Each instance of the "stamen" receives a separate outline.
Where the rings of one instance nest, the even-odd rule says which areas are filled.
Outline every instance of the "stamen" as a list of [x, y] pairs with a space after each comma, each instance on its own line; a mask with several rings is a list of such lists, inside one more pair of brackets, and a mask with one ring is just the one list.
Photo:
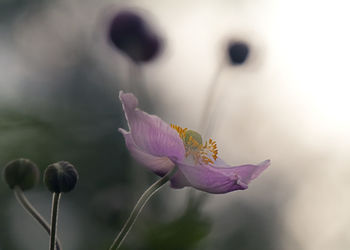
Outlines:
[[192, 156], [196, 163], [209, 164], [209, 163], [214, 164], [214, 162], [218, 157], [218, 151], [216, 142], [210, 138], [207, 142], [206, 140], [203, 146], [202, 141], [202, 137], [198, 132], [191, 130], [186, 129], [188, 128], [182, 128], [178, 125], [170, 124], [171, 128], [175, 129], [178, 133], [184, 144], [186, 152], [185, 157]]

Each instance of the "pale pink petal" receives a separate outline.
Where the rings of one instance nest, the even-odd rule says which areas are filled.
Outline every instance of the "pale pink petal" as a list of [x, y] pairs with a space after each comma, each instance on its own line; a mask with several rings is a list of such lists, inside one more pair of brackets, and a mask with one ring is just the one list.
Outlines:
[[250, 181], [251, 181], [258, 177], [270, 164], [270, 160], [266, 160], [256, 165], [246, 165], [235, 167], [235, 170], [237, 174], [240, 178], [240, 182], [244, 183], [248, 185]]
[[268, 167], [270, 163], [269, 161], [265, 161], [257, 165], [245, 165], [234, 167], [229, 167], [223, 161], [219, 160], [220, 165], [193, 165], [182, 162], [178, 163], [179, 168], [189, 182], [191, 186], [200, 190], [211, 193], [225, 193], [237, 190], [243, 190], [247, 188], [250, 181], [257, 177], [262, 171]]
[[120, 128], [119, 130], [123, 135], [125, 140], [126, 146], [128, 149], [133, 158], [135, 158], [138, 162], [147, 167], [152, 171], [158, 175], [162, 176], [164, 175], [172, 169], [175, 165], [170, 159], [164, 156], [160, 157], [156, 156], [154, 156], [146, 152], [145, 152], [135, 144], [134, 140], [130, 132], [125, 131], [125, 130]]
[[219, 170], [223, 173], [228, 173], [229, 175], [233, 173], [237, 174], [240, 178], [239, 178], [241, 182], [245, 183], [248, 185], [251, 180], [253, 180], [259, 176], [270, 164], [270, 160], [266, 160], [256, 165], [249, 164], [233, 167], [224, 162], [222, 159], [218, 158], [213, 165], [212, 163], [210, 166]]
[[138, 109], [138, 100], [132, 93], [124, 93], [121, 91], [119, 95], [120, 100], [121, 100], [128, 124], [133, 141], [141, 151], [157, 157], [167, 157], [173, 161], [180, 161], [184, 158], [185, 152], [183, 143], [177, 132], [173, 129], [165, 122], [158, 117], [157, 116], [148, 114]]

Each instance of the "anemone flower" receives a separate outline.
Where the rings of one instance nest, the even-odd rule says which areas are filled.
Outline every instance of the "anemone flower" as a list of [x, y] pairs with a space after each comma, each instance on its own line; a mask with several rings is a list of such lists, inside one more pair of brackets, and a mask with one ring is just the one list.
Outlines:
[[188, 186], [210, 193], [225, 193], [237, 190], [243, 190], [248, 188], [248, 184], [254, 179], [258, 177], [270, 164], [270, 160], [264, 161], [256, 165], [248, 164], [237, 166], [230, 166], [218, 157], [218, 151], [216, 142], [211, 139], [204, 142], [201, 135], [198, 132], [167, 123], [162, 120], [157, 116], [149, 114], [137, 108], [138, 106], [138, 99], [131, 93], [123, 93], [121, 90], [119, 97], [122, 103], [126, 118], [128, 122], [129, 132], [119, 127], [119, 131], [123, 134], [127, 147], [131, 154], [137, 161], [145, 166], [159, 176], [164, 176], [176, 166], [178, 167], [178, 171], [171, 177], [170, 181], [173, 188], [182, 188]]

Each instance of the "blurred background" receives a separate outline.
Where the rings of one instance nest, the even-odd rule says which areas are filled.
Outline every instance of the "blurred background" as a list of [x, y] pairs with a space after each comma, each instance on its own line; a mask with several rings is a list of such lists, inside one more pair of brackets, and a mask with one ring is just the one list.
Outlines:
[[[122, 249], [162, 250], [211, 249], [230, 250], [284, 250], [305, 249], [309, 250], [350, 249], [350, 209], [350, 157], [348, 151], [350, 142], [349, 91], [350, 78], [347, 67], [350, 54], [348, 25], [349, 21], [349, 7], [344, 1], [230, 0], [215, 1], [205, 0], [100, 1], [84, 0], [0, 0], [0, 165], [4, 166], [8, 161], [21, 157], [29, 158], [38, 164], [42, 171], [51, 163], [61, 160], [71, 161], [79, 171], [80, 179], [76, 190], [62, 196], [57, 233], [65, 250], [108, 249], [140, 195], [157, 177], [131, 158], [117, 129], [127, 125], [117, 96], [120, 90], [137, 92], [141, 107], [149, 113], [155, 113], [166, 121], [196, 130], [217, 140], [220, 158], [233, 165], [272, 160], [272, 166], [246, 190], [220, 195], [207, 195], [189, 188], [174, 190], [167, 186], [153, 197], [144, 210], [124, 244]], [[48, 248], [48, 235], [22, 209], [2, 179], [0, 185], [0, 250], [40, 250]], [[155, 58], [146, 62], [132, 60], [110, 41], [108, 34], [111, 17], [124, 8], [135, 9], [161, 39], [161, 49]], [[42, 183], [38, 187], [25, 193], [33, 205], [49, 220], [51, 196]], [[229, 41], [243, 41], [250, 49], [245, 61], [237, 65], [230, 63], [227, 53]], [[217, 98], [210, 104], [211, 111], [204, 109], [211, 86]], [[200, 122], [204, 112], [205, 121], [211, 121], [210, 129]]]

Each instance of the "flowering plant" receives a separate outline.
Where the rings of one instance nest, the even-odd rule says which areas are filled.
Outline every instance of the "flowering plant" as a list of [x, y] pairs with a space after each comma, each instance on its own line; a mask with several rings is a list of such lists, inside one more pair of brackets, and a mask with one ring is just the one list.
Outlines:
[[171, 170], [176, 165], [179, 169], [170, 180], [172, 188], [182, 188], [186, 186], [191, 186], [197, 189], [210, 193], [226, 193], [231, 191], [247, 189], [250, 181], [258, 177], [270, 164], [269, 160], [264, 161], [256, 165], [249, 164], [233, 167], [227, 164], [218, 157], [218, 151], [216, 142], [211, 139], [203, 143], [201, 135], [195, 131], [175, 125], [169, 125], [157, 116], [148, 114], [137, 108], [138, 104], [137, 98], [132, 93], [124, 93], [121, 91], [119, 96], [122, 103], [125, 114], [129, 127], [129, 132], [121, 128], [118, 130], [123, 134], [127, 147], [134, 158], [159, 176], [163, 176]]

